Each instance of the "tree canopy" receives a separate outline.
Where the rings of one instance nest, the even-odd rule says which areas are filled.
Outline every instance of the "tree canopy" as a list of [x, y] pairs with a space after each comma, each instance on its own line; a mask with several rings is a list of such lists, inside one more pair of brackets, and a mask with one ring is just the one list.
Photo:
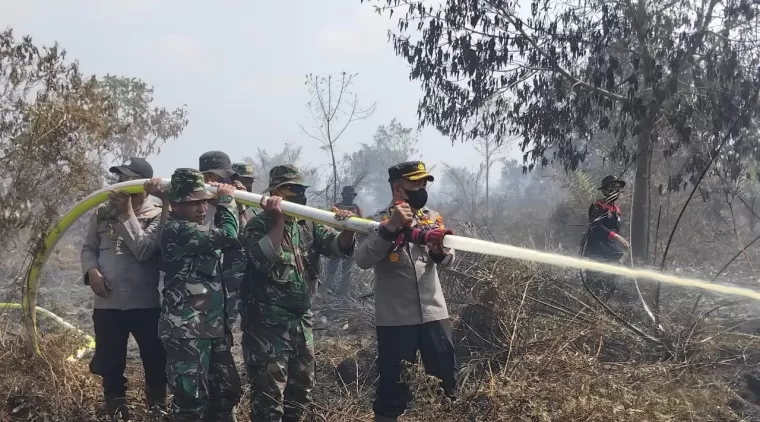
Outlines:
[[[588, 141], [600, 131], [612, 137], [615, 143], [608, 157], [624, 163], [636, 162], [634, 227], [646, 233], [648, 197], [648, 159], [657, 143], [664, 155], [672, 156], [685, 147], [683, 166], [668, 188], [675, 189], [684, 181], [695, 181], [713, 155], [737, 162], [740, 156], [759, 156], [758, 148], [739, 136], [752, 126], [758, 112], [757, 91], [760, 82], [757, 16], [759, 5], [743, 0], [667, 0], [641, 1], [533, 0], [521, 11], [522, 2], [511, 0], [447, 0], [436, 6], [418, 0], [379, 0], [376, 9], [380, 14], [404, 11], [391, 38], [397, 54], [410, 64], [410, 77], [420, 82], [424, 93], [417, 106], [421, 125], [431, 125], [454, 139], [472, 140], [489, 135], [500, 141], [518, 135], [526, 168], [555, 162], [572, 171], [586, 158]], [[634, 239], [634, 248], [645, 253], [645, 239]], [[475, 118], [480, 124], [470, 124]]]

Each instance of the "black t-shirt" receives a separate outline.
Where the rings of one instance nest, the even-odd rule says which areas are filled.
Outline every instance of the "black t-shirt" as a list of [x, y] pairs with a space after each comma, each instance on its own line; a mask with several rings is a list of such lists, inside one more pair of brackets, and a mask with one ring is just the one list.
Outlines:
[[614, 239], [614, 235], [620, 232], [622, 217], [620, 207], [614, 204], [608, 204], [601, 200], [591, 205], [588, 210], [589, 226], [584, 253], [583, 256], [607, 260], [619, 260], [623, 255], [623, 250], [619, 243]]

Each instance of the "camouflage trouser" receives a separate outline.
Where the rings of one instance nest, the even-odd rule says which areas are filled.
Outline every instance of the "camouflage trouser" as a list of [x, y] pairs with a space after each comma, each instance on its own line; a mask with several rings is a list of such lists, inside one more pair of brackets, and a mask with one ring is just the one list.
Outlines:
[[312, 328], [311, 324], [299, 318], [291, 321], [274, 323], [261, 316], [261, 309], [256, 306], [251, 306], [246, 309], [242, 342], [245, 364], [250, 379], [251, 395], [251, 420], [258, 422], [293, 422], [301, 420], [310, 401], [310, 393], [314, 386], [315, 364]]
[[220, 338], [174, 338], [163, 340], [167, 358], [167, 380], [174, 396], [172, 406], [173, 421], [178, 422], [207, 420], [225, 422], [234, 420], [235, 409], [241, 397], [240, 379], [232, 356], [228, 339]]
[[[347, 296], [350, 290], [351, 272], [354, 262], [354, 258], [352, 257], [345, 259], [337, 258], [328, 260], [327, 265], [325, 270], [326, 274], [326, 284], [328, 288], [333, 289], [337, 288], [340, 295]], [[335, 276], [339, 266], [341, 267], [341, 272], [340, 284], [336, 286]]]

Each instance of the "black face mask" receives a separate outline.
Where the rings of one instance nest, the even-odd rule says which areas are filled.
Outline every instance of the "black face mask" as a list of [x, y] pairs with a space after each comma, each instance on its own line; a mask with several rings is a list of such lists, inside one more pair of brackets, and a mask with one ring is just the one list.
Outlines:
[[414, 191], [404, 189], [407, 196], [407, 202], [413, 209], [418, 210], [422, 209], [425, 205], [428, 199], [428, 195], [426, 189], [422, 188], [421, 189]]
[[302, 205], [306, 205], [307, 201], [307, 198], [304, 192], [296, 195], [287, 197], [287, 201], [297, 204]]

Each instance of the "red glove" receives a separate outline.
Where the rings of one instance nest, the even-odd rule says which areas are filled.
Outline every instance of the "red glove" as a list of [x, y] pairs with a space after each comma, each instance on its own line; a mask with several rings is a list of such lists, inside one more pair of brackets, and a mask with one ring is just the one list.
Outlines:
[[452, 235], [455, 233], [450, 229], [432, 229], [426, 231], [424, 238], [425, 244], [430, 244], [436, 247], [443, 248], [443, 243], [445, 236], [450, 234]]

